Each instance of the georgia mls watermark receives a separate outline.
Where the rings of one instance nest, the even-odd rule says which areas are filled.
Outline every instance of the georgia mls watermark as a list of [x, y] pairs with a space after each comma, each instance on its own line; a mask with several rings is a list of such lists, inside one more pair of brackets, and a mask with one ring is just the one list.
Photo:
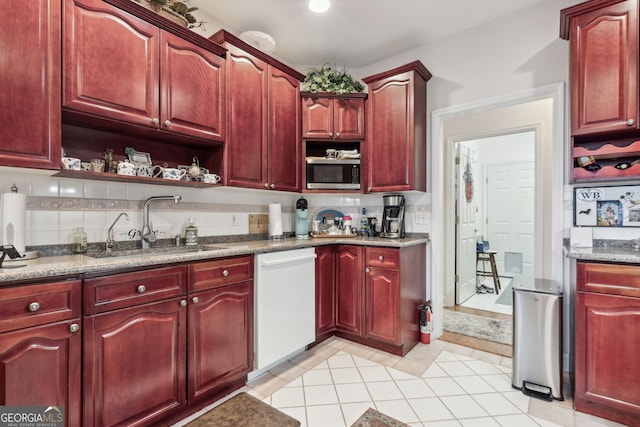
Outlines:
[[64, 427], [64, 408], [60, 406], [0, 406], [0, 427]]

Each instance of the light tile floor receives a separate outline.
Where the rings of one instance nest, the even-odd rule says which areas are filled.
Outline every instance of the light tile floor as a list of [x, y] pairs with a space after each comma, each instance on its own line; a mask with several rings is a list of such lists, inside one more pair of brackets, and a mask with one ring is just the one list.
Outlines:
[[[489, 426], [525, 427], [532, 426], [557, 426], [578, 427], [619, 426], [619, 424], [573, 411], [569, 386], [565, 384], [565, 401], [548, 402], [528, 397], [511, 386], [511, 359], [435, 339], [429, 345], [419, 344], [403, 358], [338, 338], [332, 338], [253, 380], [237, 392], [245, 391], [301, 421], [302, 427], [348, 427], [370, 407], [415, 427], [448, 426], [480, 427]], [[173, 426], [181, 426], [227, 399], [223, 399]]]
[[[511, 293], [511, 288], [508, 288], [508, 285], [511, 280], [511, 278], [501, 276], [500, 279], [502, 285], [499, 294], [491, 293], [487, 293], [483, 294], [477, 293], [470, 297], [460, 305], [464, 307], [478, 309], [503, 314], [512, 315], [513, 307], [510, 305], [499, 304], [495, 302], [502, 293], [507, 290]], [[493, 289], [493, 282], [491, 278], [489, 279], [484, 279], [483, 284]]]

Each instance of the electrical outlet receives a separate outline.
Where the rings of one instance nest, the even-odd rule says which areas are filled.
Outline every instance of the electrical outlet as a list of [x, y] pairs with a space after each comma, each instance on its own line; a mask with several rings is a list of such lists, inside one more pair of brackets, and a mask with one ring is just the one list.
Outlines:
[[233, 214], [231, 218], [231, 225], [233, 226], [237, 226], [238, 224], [238, 216], [237, 214]]
[[416, 212], [415, 216], [415, 220], [416, 224], [422, 224], [422, 225], [426, 224], [426, 213], [424, 212]]

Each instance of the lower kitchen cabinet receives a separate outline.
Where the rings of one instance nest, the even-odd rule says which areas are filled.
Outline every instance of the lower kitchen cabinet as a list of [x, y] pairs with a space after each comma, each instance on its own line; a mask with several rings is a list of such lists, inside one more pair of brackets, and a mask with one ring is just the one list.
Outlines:
[[426, 298], [426, 246], [424, 244], [400, 248], [376, 247], [364, 247], [348, 245], [317, 247], [316, 274], [316, 343], [333, 334], [399, 355], [405, 355], [419, 340], [419, 306]]
[[336, 246], [321, 246], [316, 248], [316, 260], [315, 277], [316, 289], [315, 293], [316, 309], [316, 340], [320, 341], [331, 336], [335, 329], [336, 319], [336, 292], [335, 285], [336, 263]]
[[636, 425], [640, 417], [640, 366], [637, 361], [637, 356], [640, 351], [640, 330], [638, 326], [640, 319], [640, 266], [628, 264], [616, 264], [589, 262], [577, 262], [577, 284], [575, 326], [575, 378], [574, 405], [576, 410], [594, 415], [628, 425]]
[[364, 248], [360, 246], [341, 245], [336, 247], [336, 276], [335, 280], [336, 298], [336, 330], [360, 336], [363, 334], [363, 300], [364, 296], [362, 291], [363, 269], [362, 261], [363, 261]]
[[24, 285], [0, 289], [0, 406], [55, 406], [64, 407], [65, 425], [70, 427], [80, 425], [81, 379], [81, 344], [80, 325], [81, 303], [81, 280], [71, 280], [42, 284]]
[[194, 263], [189, 265], [189, 309], [188, 313], [189, 331], [188, 354], [188, 398], [190, 403], [196, 401], [238, 388], [246, 382], [246, 376], [253, 368], [253, 342], [254, 303], [253, 292], [254, 265], [252, 256], [239, 256], [230, 258]]
[[185, 405], [186, 398], [185, 361], [187, 308], [181, 297], [118, 310], [84, 318], [84, 426], [136, 426], [153, 424]]
[[188, 316], [189, 330], [188, 373], [188, 397], [191, 401], [245, 377], [253, 369], [253, 283], [248, 281], [190, 295]]
[[84, 403], [83, 426], [138, 426], [169, 424], [245, 384], [247, 374], [253, 367], [253, 260], [250, 255], [178, 266], [157, 268], [85, 279], [83, 364]]

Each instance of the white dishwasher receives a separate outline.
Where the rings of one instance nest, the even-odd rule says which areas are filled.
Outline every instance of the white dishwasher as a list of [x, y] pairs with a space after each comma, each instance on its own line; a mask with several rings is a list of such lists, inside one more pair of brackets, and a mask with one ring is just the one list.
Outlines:
[[255, 308], [255, 370], [250, 377], [254, 377], [276, 365], [290, 355], [304, 349], [306, 345], [315, 340], [315, 260], [316, 256], [314, 247], [261, 254], [255, 256], [255, 286], [254, 290]]

